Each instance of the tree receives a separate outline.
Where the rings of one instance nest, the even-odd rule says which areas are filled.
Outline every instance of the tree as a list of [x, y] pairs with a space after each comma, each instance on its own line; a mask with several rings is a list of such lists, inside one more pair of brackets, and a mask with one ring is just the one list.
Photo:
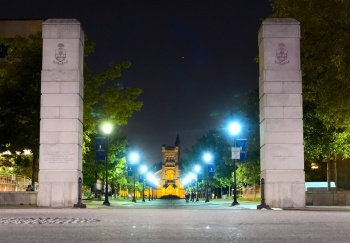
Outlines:
[[5, 62], [0, 67], [0, 151], [10, 150], [13, 155], [16, 156], [16, 151], [22, 152], [25, 149], [29, 149], [33, 152], [32, 174], [31, 172], [32, 182], [36, 180], [36, 176], [38, 169], [39, 139], [40, 111], [40, 86], [41, 64], [41, 35], [34, 35], [27, 38], [18, 37], [11, 40], [2, 40], [2, 43], [6, 45], [8, 55], [5, 59]]
[[348, 16], [350, 9], [349, 1], [339, 0], [271, 0], [271, 5], [274, 11], [271, 17], [284, 18], [294, 18], [301, 22], [301, 53], [303, 81], [303, 94], [305, 149], [305, 158], [309, 163], [311, 160], [329, 162], [349, 157], [350, 131], [350, 118], [348, 115], [350, 112], [350, 80], [349, 72], [350, 68], [350, 56], [347, 51], [350, 47], [350, 19]]
[[[248, 148], [247, 161], [243, 163], [236, 163], [237, 173], [237, 185], [252, 185], [259, 184], [260, 174], [260, 154], [259, 109], [259, 99], [258, 90], [252, 90], [247, 93], [241, 104], [237, 106], [238, 108], [232, 111], [231, 117], [238, 117], [244, 128], [240, 135], [240, 138], [247, 138]], [[214, 178], [210, 180], [210, 184], [216, 187], [226, 187], [232, 185], [232, 177], [234, 171], [233, 162], [230, 149], [233, 145], [232, 138], [228, 137], [226, 129], [212, 129], [198, 139], [191, 149], [185, 150], [186, 158], [181, 160], [184, 173], [191, 172], [197, 163], [202, 163], [202, 157], [204, 152], [208, 151], [213, 154], [215, 167], [215, 174]]]
[[[203, 155], [206, 151], [212, 154], [214, 158], [212, 162], [215, 166], [215, 173], [214, 178], [210, 180], [210, 184], [225, 187], [229, 185], [230, 172], [228, 172], [233, 170], [226, 167], [231, 166], [225, 163], [230, 156], [230, 151], [228, 142], [224, 136], [225, 135], [214, 129], [210, 130], [200, 138], [198, 139], [191, 149], [185, 149], [186, 158], [182, 159], [181, 163], [185, 173], [193, 171], [193, 169], [196, 164], [200, 164], [202, 168], [204, 175], [203, 179], [208, 180], [206, 173], [206, 165], [203, 161]], [[205, 180], [203, 183], [207, 183]]]
[[236, 113], [238, 113], [241, 118], [243, 129], [242, 133], [243, 138], [247, 138], [247, 161], [242, 163], [238, 163], [237, 176], [237, 180], [238, 184], [247, 185], [252, 186], [259, 183], [260, 179], [260, 137], [259, 114], [259, 90], [257, 89], [255, 90], [251, 90], [246, 93], [245, 98]]
[[[6, 45], [8, 54], [5, 58], [5, 62], [0, 65], [0, 139], [1, 151], [10, 150], [13, 154], [24, 149], [30, 149], [33, 153], [33, 165], [32, 182], [37, 181], [39, 143], [40, 115], [40, 96], [42, 57], [42, 42], [41, 33], [26, 38], [18, 36], [12, 39], [1, 39], [0, 44]], [[84, 92], [84, 154], [88, 152], [88, 148], [85, 144], [90, 142], [93, 135], [97, 133], [99, 125], [102, 121], [107, 119], [117, 125], [123, 125], [127, 123], [127, 119], [136, 111], [140, 110], [142, 106], [142, 102], [136, 100], [142, 91], [137, 88], [124, 87], [115, 81], [121, 74], [122, 70], [131, 66], [130, 62], [124, 62], [120, 64], [111, 64], [105, 71], [96, 74], [89, 69], [86, 63], [84, 65], [84, 77], [85, 83]], [[85, 55], [91, 54], [94, 49], [94, 43], [85, 40]]]

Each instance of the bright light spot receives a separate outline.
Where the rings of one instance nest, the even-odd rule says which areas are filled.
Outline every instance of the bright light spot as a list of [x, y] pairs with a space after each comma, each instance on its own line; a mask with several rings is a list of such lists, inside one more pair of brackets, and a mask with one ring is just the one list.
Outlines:
[[135, 152], [133, 152], [129, 155], [129, 159], [130, 159], [132, 163], [138, 163], [139, 159], [139, 154]]
[[314, 170], [319, 168], [318, 164], [314, 162], [312, 162], [311, 165], [311, 169]]
[[154, 173], [147, 173], [147, 180], [153, 184], [156, 185], [160, 184], [159, 183], [158, 179], [152, 174]]
[[107, 123], [105, 123], [104, 125], [103, 123], [102, 129], [105, 134], [110, 134], [112, 130], [112, 128], [113, 128], [111, 124]]
[[5, 151], [1, 154], [4, 155], [11, 155], [11, 153], [8, 149], [7, 151]]
[[144, 165], [142, 167], [141, 165], [140, 172], [141, 174], [142, 172], [142, 174], [146, 172], [147, 171], [147, 167]]
[[185, 185], [189, 184], [192, 180], [196, 179], [196, 175], [192, 173], [189, 174], [182, 180], [182, 184]]
[[23, 151], [24, 155], [31, 155], [32, 154], [31, 150], [27, 149], [24, 149]]
[[212, 154], [208, 152], [204, 154], [203, 157], [204, 161], [207, 163], [211, 162], [213, 158]]
[[198, 172], [196, 173], [200, 172], [201, 168], [199, 165], [196, 165], [194, 168], [195, 172]]
[[241, 126], [240, 124], [236, 122], [233, 122], [229, 124], [228, 129], [231, 135], [235, 135], [239, 134], [239, 133], [241, 130]]
[[205, 229], [210, 229], [210, 226], [206, 226]]

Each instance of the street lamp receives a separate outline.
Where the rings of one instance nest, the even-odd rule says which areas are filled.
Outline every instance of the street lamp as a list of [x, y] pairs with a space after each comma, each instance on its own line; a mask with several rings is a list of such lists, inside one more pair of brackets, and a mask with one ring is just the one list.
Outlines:
[[196, 165], [195, 168], [194, 168], [197, 175], [197, 179], [196, 192], [196, 202], [200, 201], [199, 200], [199, 196], [198, 193], [199, 195], [198, 190], [198, 181], [199, 173], [201, 169], [199, 165]]
[[139, 157], [138, 153], [137, 153], [134, 152], [130, 154], [129, 159], [131, 160], [133, 168], [134, 178], [134, 193], [132, 201], [133, 202], [137, 203], [136, 202], [136, 196], [135, 181], [136, 181], [135, 176], [136, 172], [135, 174], [135, 166], [138, 162], [139, 161]]
[[[210, 164], [213, 158], [212, 154], [207, 152], [207, 154], [206, 152], [203, 156], [204, 161], [208, 164]], [[209, 170], [207, 165], [207, 176], [206, 191], [206, 198], [205, 202], [209, 202], [209, 196], [208, 192], [209, 182]]]
[[[237, 192], [236, 175], [236, 160], [237, 159], [233, 158], [234, 164], [233, 163], [234, 171], [234, 199], [231, 205], [232, 206], [239, 205], [238, 201], [237, 200]], [[235, 136], [235, 135], [239, 134], [241, 130], [241, 126], [240, 124], [236, 122], [233, 122], [229, 124], [228, 129], [231, 135]], [[233, 137], [234, 145], [235, 148], [236, 146], [236, 144], [235, 137]]]
[[105, 175], [106, 179], [105, 190], [105, 199], [103, 203], [103, 205], [110, 206], [110, 204], [108, 198], [108, 135], [111, 133], [112, 129], [112, 125], [108, 123], [105, 123], [102, 127], [103, 133], [106, 134], [106, 149], [105, 166]]
[[140, 171], [142, 178], [142, 191], [143, 197], [142, 202], [145, 202], [145, 194], [144, 189], [145, 181], [144, 174], [147, 170], [147, 167], [143, 165], [142, 167], [141, 165]]

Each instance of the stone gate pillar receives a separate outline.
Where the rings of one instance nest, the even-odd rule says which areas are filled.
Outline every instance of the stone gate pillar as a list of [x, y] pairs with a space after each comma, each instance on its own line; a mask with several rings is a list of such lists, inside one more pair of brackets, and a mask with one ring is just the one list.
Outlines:
[[265, 178], [265, 203], [271, 207], [305, 207], [305, 185], [303, 133], [302, 92], [302, 82], [300, 66], [300, 23], [293, 19], [267, 19], [263, 22], [259, 32], [258, 40], [259, 42], [259, 80], [260, 112], [260, 130], [261, 178]]
[[49, 19], [43, 23], [43, 28], [42, 32], [43, 40], [43, 55], [41, 85], [41, 113], [40, 136], [39, 189], [37, 203], [38, 206], [54, 207], [71, 207], [78, 202], [78, 180], [82, 175], [82, 138], [83, 128], [82, 124], [83, 118], [83, 58], [84, 34], [79, 22], [74, 19]]

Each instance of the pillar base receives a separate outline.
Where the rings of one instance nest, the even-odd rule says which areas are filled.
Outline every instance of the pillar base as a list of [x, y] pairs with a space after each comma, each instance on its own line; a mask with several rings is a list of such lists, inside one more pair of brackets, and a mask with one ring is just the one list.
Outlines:
[[266, 204], [273, 208], [301, 208], [305, 207], [305, 174], [303, 170], [265, 170], [261, 172], [261, 178], [265, 178], [265, 200]]
[[79, 182], [78, 184], [79, 177], [83, 177], [81, 171], [59, 171], [45, 170], [39, 172], [39, 182], [40, 180], [37, 202], [38, 207], [56, 207], [60, 208], [67, 207], [73, 207], [79, 201], [78, 194]]

